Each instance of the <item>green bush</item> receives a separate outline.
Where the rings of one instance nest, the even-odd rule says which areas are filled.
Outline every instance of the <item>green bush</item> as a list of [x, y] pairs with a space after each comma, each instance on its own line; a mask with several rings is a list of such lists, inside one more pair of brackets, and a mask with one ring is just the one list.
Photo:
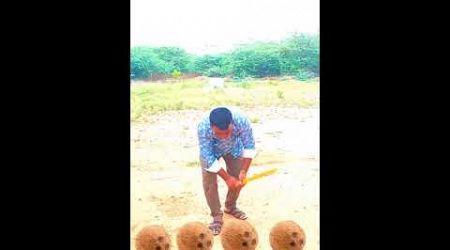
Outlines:
[[302, 80], [302, 81], [311, 79], [317, 76], [316, 75], [316, 74], [310, 71], [306, 70], [299, 70], [295, 76], [296, 79], [298, 80]]
[[181, 77], [182, 73], [179, 71], [175, 69], [171, 74], [172, 77], [176, 79], [179, 79]]
[[144, 47], [136, 47], [131, 50], [131, 61], [130, 63], [132, 79], [145, 79], [155, 73], [164, 74], [171, 74], [175, 72], [180, 72], [173, 76], [177, 77], [181, 73], [196, 73], [212, 77], [232, 77], [236, 79], [244, 79], [248, 77], [253, 77], [258, 78], [272, 76], [294, 76], [298, 79], [308, 79], [312, 77], [319, 76], [320, 72], [319, 53], [319, 34], [295, 34], [279, 42], [258, 42], [238, 47], [229, 53], [225, 53], [212, 55], [196, 56], [186, 53], [183, 49], [174, 47], [160, 47], [156, 48]]

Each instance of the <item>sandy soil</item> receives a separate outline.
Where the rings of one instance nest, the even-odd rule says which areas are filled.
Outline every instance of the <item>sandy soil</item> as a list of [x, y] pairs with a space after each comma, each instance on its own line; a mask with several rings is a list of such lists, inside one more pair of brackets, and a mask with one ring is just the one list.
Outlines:
[[[258, 154], [254, 160], [255, 166], [250, 167], [249, 175], [256, 173], [268, 168], [278, 167], [277, 174], [249, 183], [242, 191], [238, 201], [238, 206], [249, 215], [248, 221], [257, 229], [260, 240], [257, 249], [270, 250], [269, 235], [271, 227], [281, 220], [294, 220], [305, 229], [306, 239], [305, 250], [319, 250], [319, 109], [279, 108], [242, 109], [250, 118], [257, 118], [258, 122], [253, 125]], [[203, 193], [200, 168], [198, 164], [198, 153], [196, 133], [196, 125], [205, 113], [201, 111], [175, 111], [153, 116], [147, 123], [133, 123], [131, 129], [131, 208], [130, 241], [131, 249], [135, 249], [134, 237], [143, 226], [154, 224], [163, 225], [171, 235], [173, 249], [177, 249], [175, 241], [177, 229], [187, 222], [198, 221], [206, 224], [210, 222], [209, 210]], [[219, 189], [222, 205], [227, 191], [226, 184], [219, 178]], [[222, 249], [219, 236], [216, 236], [213, 249]]]

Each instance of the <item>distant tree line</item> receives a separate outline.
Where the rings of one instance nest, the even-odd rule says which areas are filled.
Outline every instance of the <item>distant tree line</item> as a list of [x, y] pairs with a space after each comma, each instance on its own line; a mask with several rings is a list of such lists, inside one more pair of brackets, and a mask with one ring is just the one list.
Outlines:
[[319, 76], [320, 72], [319, 53], [319, 34], [295, 34], [290, 37], [279, 42], [258, 42], [251, 44], [241, 46], [228, 53], [198, 56], [189, 54], [183, 49], [175, 47], [135, 47], [131, 49], [131, 59], [130, 63], [132, 79], [146, 79], [150, 78], [155, 74], [171, 76], [179, 76], [183, 74], [196, 74], [214, 77], [231, 77], [238, 78], [253, 77], [257, 78], [275, 76], [283, 76], [288, 75], [297, 77], [299, 79], [306, 79]]

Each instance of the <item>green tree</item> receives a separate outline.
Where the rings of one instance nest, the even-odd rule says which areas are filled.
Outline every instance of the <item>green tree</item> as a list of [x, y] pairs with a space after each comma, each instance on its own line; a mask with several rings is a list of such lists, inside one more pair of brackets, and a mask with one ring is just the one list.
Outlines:
[[240, 77], [244, 77], [249, 76], [255, 77], [276, 76], [281, 74], [281, 68], [279, 54], [279, 46], [275, 43], [257, 43], [249, 45], [240, 47], [234, 51], [231, 56], [231, 71], [234, 76]]
[[153, 49], [154, 53], [158, 56], [160, 60], [164, 61], [169, 67], [168, 72], [172, 72], [176, 70], [183, 72], [189, 72], [193, 69], [190, 68], [192, 57], [191, 59], [192, 56], [190, 55], [183, 49], [175, 47], [159, 47]]
[[163, 61], [159, 59], [157, 55], [152, 51], [154, 50], [150, 48], [140, 47], [136, 47], [131, 50], [130, 66], [130, 70], [133, 77], [133, 79], [145, 79], [149, 77], [155, 73], [159, 73], [167, 71], [168, 65]]

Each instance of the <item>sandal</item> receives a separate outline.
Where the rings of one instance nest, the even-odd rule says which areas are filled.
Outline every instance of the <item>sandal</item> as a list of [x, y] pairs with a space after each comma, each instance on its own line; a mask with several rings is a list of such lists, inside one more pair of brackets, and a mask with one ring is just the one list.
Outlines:
[[214, 221], [209, 225], [209, 229], [212, 231], [213, 235], [217, 235], [220, 234], [223, 222], [219, 221]]
[[249, 217], [242, 211], [237, 208], [236, 208], [232, 210], [231, 211], [226, 209], [223, 211], [226, 213], [233, 216], [234, 217], [238, 219], [245, 220]]

